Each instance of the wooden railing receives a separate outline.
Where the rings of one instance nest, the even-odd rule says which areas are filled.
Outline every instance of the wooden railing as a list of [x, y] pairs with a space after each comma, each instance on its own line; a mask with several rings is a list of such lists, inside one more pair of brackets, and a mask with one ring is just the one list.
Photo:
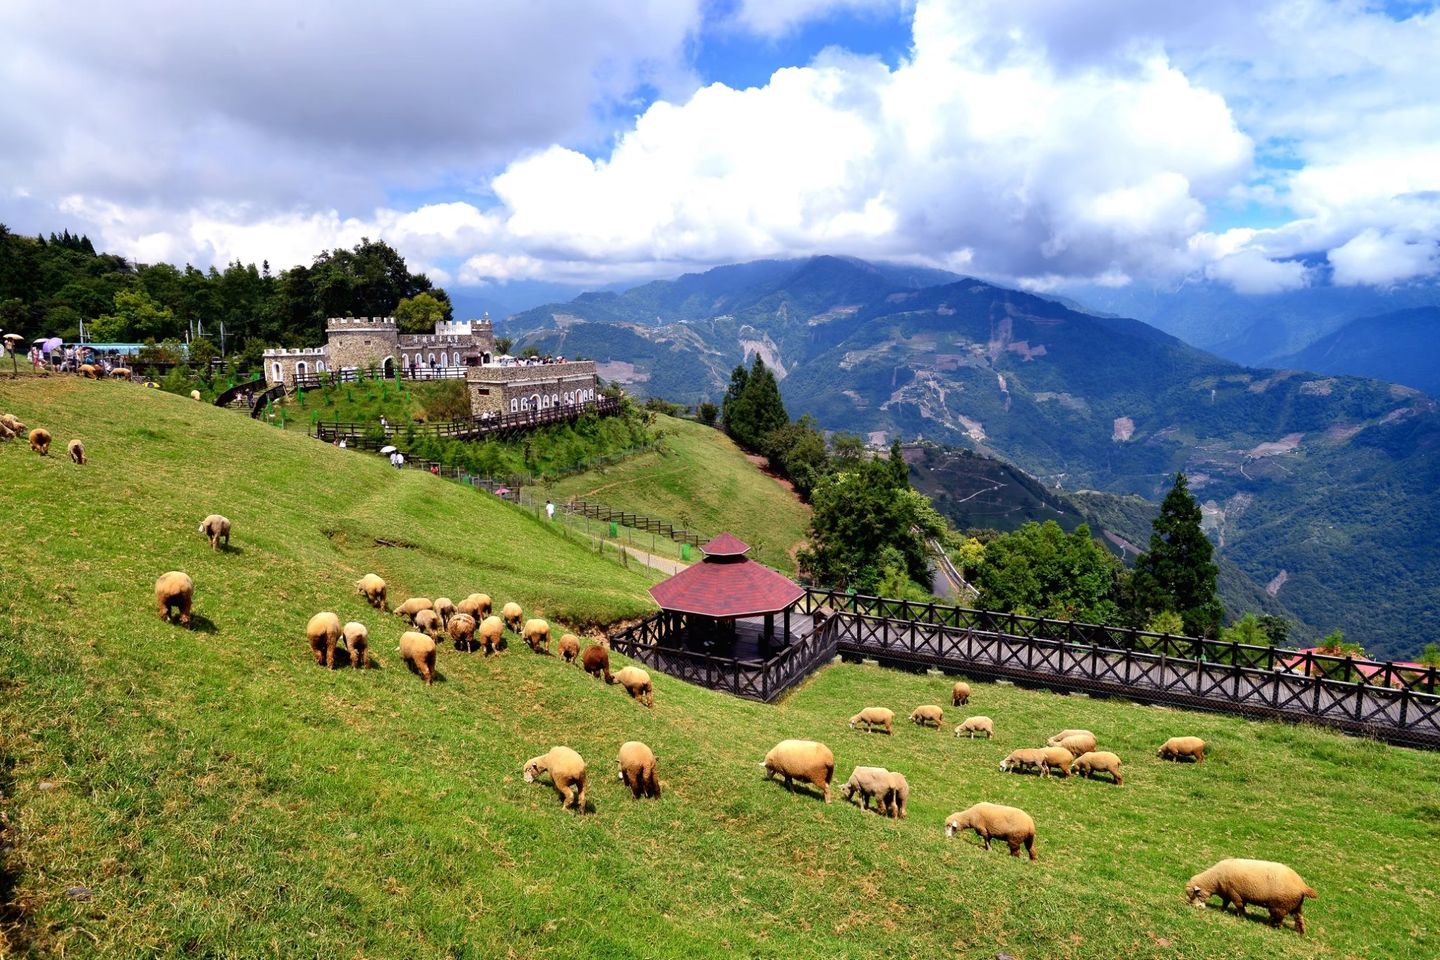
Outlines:
[[603, 396], [584, 404], [558, 406], [540, 410], [472, 417], [457, 420], [420, 424], [391, 424], [386, 428], [377, 430], [380, 424], [373, 422], [317, 421], [312, 434], [327, 443], [344, 438], [348, 447], [375, 449], [392, 442], [395, 437], [413, 430], [416, 436], [469, 440], [494, 435], [522, 432], [551, 424], [574, 421], [587, 414], [607, 416], [619, 413], [622, 408], [622, 399]]
[[674, 527], [672, 523], [642, 515], [615, 509], [603, 504], [582, 500], [571, 500], [564, 506], [567, 511], [605, 522], [613, 522], [635, 529], [659, 534], [676, 542], [685, 543], [697, 546], [706, 541], [706, 537], [692, 531]]
[[216, 396], [214, 404], [219, 407], [227, 407], [238, 398], [247, 390], [263, 390], [266, 382], [262, 376], [249, 382], [238, 384], [227, 389]]

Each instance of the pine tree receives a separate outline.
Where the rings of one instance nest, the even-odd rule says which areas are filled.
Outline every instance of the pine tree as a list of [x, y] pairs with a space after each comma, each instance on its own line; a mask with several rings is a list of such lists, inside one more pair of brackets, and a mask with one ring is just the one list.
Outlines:
[[721, 411], [724, 428], [727, 434], [739, 442], [740, 434], [749, 434], [750, 420], [745, 405], [745, 391], [748, 381], [748, 373], [743, 363], [736, 366], [732, 372], [729, 386], [722, 400]]
[[1201, 528], [1201, 510], [1189, 490], [1184, 473], [1177, 473], [1173, 487], [1163, 501], [1159, 515], [1153, 523], [1149, 551], [1138, 558], [1133, 581], [1136, 602], [1141, 614], [1148, 617], [1168, 610], [1179, 615], [1188, 634], [1215, 637], [1224, 614], [1217, 593], [1218, 568], [1213, 561], [1213, 547]]
[[752, 419], [750, 449], [758, 451], [762, 448], [765, 438], [772, 431], [784, 427], [790, 422], [774, 375], [765, 365], [763, 359], [757, 354], [749, 374], [746, 392]]
[[909, 488], [909, 467], [903, 456], [900, 442], [897, 438], [892, 444], [888, 463], [889, 467], [889, 474], [892, 488], [897, 490]]

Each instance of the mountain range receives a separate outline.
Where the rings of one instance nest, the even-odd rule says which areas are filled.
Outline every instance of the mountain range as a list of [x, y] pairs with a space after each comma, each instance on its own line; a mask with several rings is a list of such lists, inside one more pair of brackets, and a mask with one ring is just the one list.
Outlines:
[[859, 432], [875, 443], [920, 438], [1004, 458], [1050, 486], [1159, 499], [1177, 470], [1186, 471], [1221, 555], [1319, 630], [1340, 627], [1375, 653], [1407, 653], [1440, 636], [1440, 549], [1429, 541], [1440, 517], [1433, 491], [1440, 487], [1440, 416], [1433, 401], [1414, 388], [1366, 378], [1247, 367], [1201, 350], [1140, 321], [1078, 310], [1075, 305], [937, 271], [831, 257], [743, 264], [531, 309], [507, 322], [519, 345], [595, 358], [603, 375], [636, 392], [686, 402], [719, 398], [733, 366], [758, 352], [775, 371], [791, 415], [813, 414], [824, 429]]

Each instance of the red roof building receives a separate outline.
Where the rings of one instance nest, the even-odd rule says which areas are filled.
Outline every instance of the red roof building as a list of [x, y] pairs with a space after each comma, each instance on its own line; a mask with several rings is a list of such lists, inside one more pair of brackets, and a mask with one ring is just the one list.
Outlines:
[[745, 556], [750, 547], [729, 533], [723, 533], [701, 547], [704, 559], [650, 589], [651, 596], [667, 611], [720, 620], [775, 614], [788, 608], [804, 595], [804, 589], [783, 575]]

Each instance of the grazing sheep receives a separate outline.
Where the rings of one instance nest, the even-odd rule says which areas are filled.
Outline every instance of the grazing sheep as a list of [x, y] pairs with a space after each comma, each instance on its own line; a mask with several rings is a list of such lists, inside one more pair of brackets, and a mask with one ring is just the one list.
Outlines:
[[306, 631], [308, 640], [317, 664], [329, 668], [334, 668], [336, 646], [342, 633], [341, 623], [337, 615], [332, 612], [322, 612], [316, 614], [308, 621]]
[[480, 646], [475, 637], [477, 626], [475, 619], [468, 614], [456, 613], [450, 618], [448, 625], [448, 632], [454, 643], [455, 649], [473, 653]]
[[417, 612], [413, 618], [413, 626], [418, 630], [432, 637], [437, 637], [441, 629], [441, 617], [432, 609], [424, 609]]
[[946, 821], [946, 837], [953, 837], [956, 832], [972, 828], [982, 839], [986, 850], [990, 849], [991, 838], [1005, 840], [1012, 856], [1017, 857], [1022, 846], [1026, 849], [1032, 862], [1037, 859], [1034, 849], [1036, 831], [1033, 819], [1021, 809], [982, 801], [963, 811], [951, 814]]
[[456, 605], [456, 612], [465, 613], [475, 618], [477, 622], [482, 621], [491, 614], [492, 601], [488, 594], [481, 593], [472, 593]]
[[614, 676], [614, 681], [622, 685], [632, 698], [646, 706], [653, 708], [654, 702], [652, 682], [649, 673], [639, 667], [627, 666], [617, 672]]
[[1196, 763], [1204, 762], [1206, 745], [1202, 738], [1187, 736], [1169, 738], [1157, 752], [1157, 757], [1167, 760], [1178, 760], [1189, 757], [1194, 759]]
[[1053, 773], [1063, 779], [1068, 778], [1070, 767], [1076, 757], [1067, 748], [1056, 746], [1041, 749], [1045, 756], [1045, 762], [1041, 772], [1042, 777], [1047, 777]]
[[983, 733], [987, 739], [992, 739], [994, 734], [993, 720], [986, 716], [974, 716], [964, 719], [955, 729], [955, 734], [957, 738], [967, 733], [972, 740], [976, 734]]
[[907, 817], [907, 807], [910, 789], [906, 778], [899, 772], [892, 771], [888, 774], [891, 784], [891, 791], [886, 795], [887, 804], [885, 812], [894, 819], [902, 819]]
[[876, 813], [884, 814], [888, 807], [887, 797], [893, 788], [890, 772], [886, 768], [870, 766], [857, 766], [853, 770], [847, 782], [838, 789], [842, 801], [850, 802], [859, 796], [862, 809], [869, 810], [872, 796], [876, 801]]
[[1094, 739], [1094, 734], [1088, 730], [1078, 729], [1067, 729], [1060, 732], [1046, 741], [1046, 746], [1058, 746], [1066, 739], [1075, 736], [1088, 736]]
[[866, 707], [849, 719], [849, 725], [852, 729], [863, 723], [866, 730], [871, 730], [881, 726], [887, 734], [893, 735], [893, 724], [894, 714], [892, 710], [882, 707]]
[[434, 639], [423, 633], [407, 630], [400, 638], [398, 649], [403, 661], [423, 678], [426, 686], [433, 685], [437, 649]]
[[219, 541], [223, 538], [228, 549], [230, 542], [231, 521], [222, 515], [213, 514], [206, 516], [198, 528], [198, 532], [207, 536], [213, 550], [218, 550]]
[[521, 623], [523, 616], [523, 611], [520, 605], [512, 601], [505, 604], [502, 609], [501, 615], [507, 626], [514, 632], [519, 632], [521, 628]]
[[[552, 783], [562, 800], [562, 809], [573, 806], [580, 813], [584, 814], [586, 803], [586, 765], [579, 753], [568, 747], [556, 746], [547, 753], [527, 761], [524, 767], [524, 779], [526, 783], [533, 783], [541, 775], [549, 771]], [[579, 790], [572, 798], [572, 789]]]
[[628, 741], [620, 747], [617, 760], [619, 778], [631, 790], [633, 799], [645, 797], [658, 799], [661, 794], [655, 756], [648, 746], [638, 741]]
[[1000, 772], [1016, 771], [1021, 772], [1031, 769], [1044, 773], [1047, 762], [1044, 749], [1018, 749], [1013, 751], [1000, 762], [999, 767]]
[[923, 705], [916, 708], [909, 717], [911, 721], [921, 726], [933, 725], [938, 731], [943, 721], [943, 709], [937, 705]]
[[433, 609], [431, 599], [420, 597], [412, 597], [399, 606], [395, 608], [394, 613], [410, 622], [413, 627], [415, 621], [415, 617], [420, 611]]
[[589, 674], [598, 678], [603, 675], [605, 683], [610, 684], [615, 682], [609, 668], [609, 651], [605, 646], [598, 644], [592, 644], [587, 646], [581, 655], [581, 666]]
[[500, 617], [492, 615], [485, 618], [478, 628], [481, 643], [487, 656], [497, 651], [503, 639], [504, 623]]
[[562, 636], [558, 643], [559, 652], [564, 662], [569, 663], [577, 662], [580, 648], [579, 641], [575, 635], [567, 633]]
[[29, 432], [28, 437], [30, 448], [41, 456], [47, 456], [52, 439], [51, 434], [43, 428], [35, 428]]
[[171, 571], [160, 575], [155, 584], [155, 595], [159, 614], [162, 620], [170, 620], [172, 607], [179, 611], [179, 624], [188, 627], [190, 623], [194, 589], [194, 584], [191, 576], [179, 571]]
[[26, 433], [27, 429], [26, 425], [10, 413], [0, 414], [0, 423], [2, 423], [13, 433], [18, 436]]
[[192, 389], [190, 396], [192, 400], [199, 401], [202, 399], [202, 395], [198, 389]]
[[16, 435], [9, 427], [2, 422], [0, 422], [0, 442], [7, 441], [14, 438]]
[[78, 439], [72, 439], [69, 443], [67, 448], [71, 459], [76, 465], [84, 465], [86, 461], [85, 447], [82, 441]]
[[787, 789], [793, 789], [793, 780], [799, 780], [809, 783], [822, 791], [824, 803], [831, 803], [830, 784], [833, 777], [835, 763], [832, 751], [823, 744], [813, 741], [791, 739], [782, 741], [768, 752], [763, 763], [767, 779], [773, 779], [777, 773], [783, 777]]
[[1058, 743], [1050, 746], [1057, 746], [1065, 749], [1075, 756], [1079, 756], [1096, 750], [1097, 744], [1095, 736], [1087, 734], [1078, 734], [1065, 738]]
[[101, 373], [101, 368], [91, 364], [81, 364], [78, 369], [79, 373], [86, 379], [98, 379]]
[[1268, 909], [1270, 926], [1280, 927], [1286, 915], [1293, 915], [1297, 932], [1304, 935], [1305, 929], [1302, 911], [1304, 898], [1318, 899], [1318, 893], [1306, 884], [1296, 871], [1282, 863], [1245, 859], [1225, 859], [1203, 872], [1191, 878], [1186, 887], [1187, 898], [1193, 906], [1202, 907], [1212, 895], [1220, 895], [1222, 912], [1233, 902], [1237, 913], [1243, 914], [1247, 904], [1253, 903]]
[[1121, 761], [1116, 754], [1109, 752], [1086, 752], [1074, 760], [1069, 771], [1093, 780], [1095, 773], [1104, 772], [1111, 774], [1116, 785], [1123, 785], [1123, 778], [1120, 771]]
[[111, 370], [110, 375], [111, 379], [123, 379], [128, 380], [132, 375], [132, 369], [125, 367], [116, 367]]
[[357, 669], [365, 669], [369, 666], [368, 643], [368, 630], [364, 624], [354, 621], [349, 621], [342, 627], [342, 634], [351, 658], [352, 666]]
[[370, 605], [384, 611], [388, 611], [387, 596], [387, 584], [385, 580], [373, 573], [368, 573], [355, 583], [357, 594], [365, 596]]
[[547, 620], [536, 618], [532, 618], [525, 622], [522, 632], [522, 637], [526, 643], [534, 652], [549, 655], [550, 627]]
[[442, 627], [448, 627], [449, 618], [457, 612], [456, 606], [449, 598], [439, 597], [434, 600], [432, 608], [439, 617]]
[[958, 706], [968, 704], [971, 692], [969, 684], [962, 681], [958, 681], [953, 685], [952, 692], [952, 706]]

